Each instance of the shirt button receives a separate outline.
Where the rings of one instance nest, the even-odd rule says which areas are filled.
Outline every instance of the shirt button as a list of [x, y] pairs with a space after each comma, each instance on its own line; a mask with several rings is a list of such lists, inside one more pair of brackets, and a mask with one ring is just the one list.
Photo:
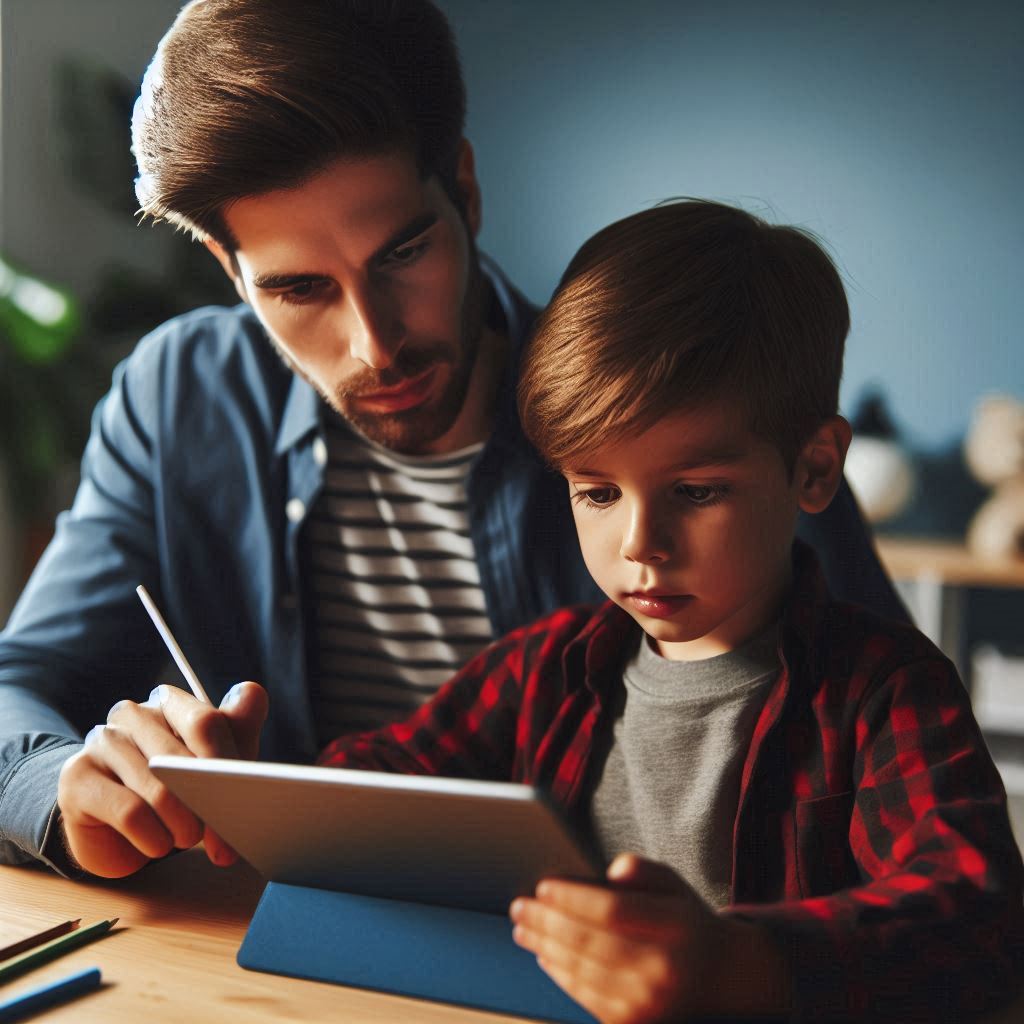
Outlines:
[[322, 467], [326, 465], [328, 456], [327, 447], [323, 439], [318, 436], [314, 441], [312, 447], [312, 452], [313, 458], [317, 465]]
[[286, 516], [290, 522], [297, 523], [301, 521], [305, 514], [306, 509], [303, 501], [297, 498], [292, 498], [287, 503], [285, 509]]

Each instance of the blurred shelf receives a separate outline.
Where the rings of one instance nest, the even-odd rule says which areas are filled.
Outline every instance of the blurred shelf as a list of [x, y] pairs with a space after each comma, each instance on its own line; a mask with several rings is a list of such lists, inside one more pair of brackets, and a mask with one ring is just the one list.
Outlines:
[[914, 580], [930, 578], [948, 586], [1024, 589], [1024, 558], [986, 559], [973, 554], [962, 543], [903, 537], [876, 536], [876, 545], [881, 560], [893, 579]]
[[971, 689], [970, 666], [964, 646], [963, 622], [966, 590], [971, 588], [1016, 589], [1024, 591], [1024, 559], [1009, 558], [991, 559], [979, 557], [960, 542], [908, 537], [880, 535], [875, 538], [880, 559], [893, 581], [918, 627], [955, 663], [966, 685]]

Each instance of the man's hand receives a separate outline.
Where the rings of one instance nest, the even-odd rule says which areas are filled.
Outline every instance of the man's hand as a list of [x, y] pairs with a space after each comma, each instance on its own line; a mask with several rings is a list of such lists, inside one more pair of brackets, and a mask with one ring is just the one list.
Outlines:
[[535, 899], [517, 899], [511, 907], [515, 942], [536, 954], [541, 967], [573, 998], [604, 1024], [647, 1024], [684, 1019], [687, 1015], [753, 1012], [784, 1012], [788, 998], [784, 959], [759, 928], [715, 914], [670, 867], [624, 853], [609, 866], [606, 886], [551, 879], [539, 883]]
[[86, 736], [84, 749], [65, 762], [58, 782], [58, 800], [66, 846], [73, 859], [88, 872], [105, 877], [121, 877], [132, 873], [151, 860], [194, 845], [203, 837], [210, 861], [221, 866], [233, 863], [238, 857], [211, 829], [206, 828], [148, 769], [148, 758], [158, 754], [251, 759], [257, 756], [259, 736], [269, 708], [265, 689], [254, 682], [243, 682], [230, 689], [218, 709], [197, 700], [191, 694], [172, 686], [157, 686], [144, 704], [123, 700], [110, 709], [106, 724], [94, 727]]

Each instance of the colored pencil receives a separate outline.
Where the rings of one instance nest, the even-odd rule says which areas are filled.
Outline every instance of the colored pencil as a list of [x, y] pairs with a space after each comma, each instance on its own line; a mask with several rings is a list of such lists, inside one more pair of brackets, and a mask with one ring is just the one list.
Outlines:
[[15, 957], [0, 965], [0, 982], [5, 982], [12, 976], [22, 973], [87, 943], [109, 931], [119, 919], [98, 922], [76, 930], [50, 941], [43, 945]]
[[7, 1024], [48, 1008], [97, 988], [100, 984], [101, 974], [99, 968], [93, 967], [36, 988], [0, 1003], [0, 1024]]
[[80, 919], [72, 921], [67, 921], [13, 943], [0, 949], [0, 962], [18, 955], [69, 932], [77, 928], [80, 923]]
[[201, 701], [208, 704], [212, 703], [198, 677], [192, 668], [157, 607], [143, 584], [136, 587], [137, 593], [165, 644], [182, 673], [196, 698]]

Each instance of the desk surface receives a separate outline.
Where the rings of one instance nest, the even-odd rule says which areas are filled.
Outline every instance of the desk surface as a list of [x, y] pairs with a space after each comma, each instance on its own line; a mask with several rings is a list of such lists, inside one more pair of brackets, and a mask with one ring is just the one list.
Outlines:
[[119, 922], [108, 935], [1, 986], [4, 998], [87, 967], [100, 966], [103, 976], [102, 989], [35, 1017], [31, 1021], [85, 1024], [177, 1024], [244, 1020], [248, 1024], [285, 1021], [323, 1022], [344, 1020], [347, 1024], [505, 1024], [518, 1018], [245, 970], [236, 965], [235, 956], [263, 887], [255, 871], [242, 863], [226, 870], [213, 867], [199, 850], [191, 850], [154, 865], [132, 878], [115, 882], [71, 882], [41, 869], [0, 867], [0, 946], [72, 917], [81, 917], [84, 924], [118, 916]]
[[1024, 559], [987, 559], [975, 555], [961, 543], [879, 535], [875, 538], [879, 556], [888, 573], [895, 579], [915, 580], [927, 577], [952, 586], [1004, 588], [1024, 588]]

